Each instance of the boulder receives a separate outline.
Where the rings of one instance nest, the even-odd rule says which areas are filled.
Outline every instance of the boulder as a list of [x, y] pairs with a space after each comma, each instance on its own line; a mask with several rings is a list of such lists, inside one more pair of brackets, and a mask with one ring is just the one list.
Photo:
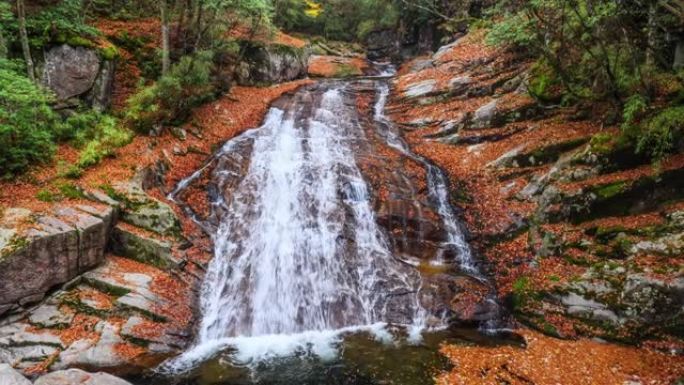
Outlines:
[[72, 47], [66, 43], [49, 49], [45, 54], [45, 63], [43, 71], [43, 83], [54, 92], [59, 100], [62, 101], [85, 94], [92, 89], [96, 79], [100, 71], [100, 58], [94, 50], [83, 47]]
[[509, 166], [516, 157], [521, 154], [526, 146], [524, 143], [508, 151], [495, 160], [489, 163], [486, 167], [499, 168], [503, 168]]
[[631, 274], [627, 276], [621, 296], [622, 303], [628, 307], [627, 314], [631, 317], [648, 324], [659, 324], [663, 323], [667, 320], [677, 320], [676, 322], [680, 327], [684, 326], [684, 319], [682, 315], [684, 312], [684, 277], [680, 277], [667, 281], [648, 276], [644, 274]]
[[408, 85], [404, 91], [404, 96], [408, 98], [416, 98], [426, 96], [435, 91], [437, 83], [437, 81], [433, 79], [429, 79], [419, 82]]
[[492, 122], [496, 117], [498, 101], [495, 99], [482, 106], [475, 111], [471, 124], [471, 127], [475, 129], [480, 129], [487, 128]]
[[[31, 385], [31, 382], [20, 374], [20, 373], [13, 369], [10, 365], [6, 364], [0, 364], [0, 384], [5, 385]], [[59, 385], [57, 384], [49, 384], [52, 385]]]
[[42, 299], [45, 293], [56, 285], [64, 284], [79, 275], [95, 267], [103, 261], [115, 211], [108, 207], [99, 208], [88, 206], [79, 208], [61, 207], [55, 209], [52, 215], [43, 215], [34, 219], [31, 227], [6, 228], [7, 224], [12, 225], [11, 221], [3, 220], [0, 227], [5, 229], [0, 234], [0, 289], [0, 306], [16, 303], [25, 304]]
[[130, 383], [119, 378], [106, 373], [89, 373], [79, 369], [67, 369], [69, 370], [58, 371], [50, 373], [42, 377], [35, 381], [34, 385], [131, 385]]
[[472, 82], [472, 79], [468, 76], [457, 76], [459, 77], [452, 78], [449, 82], [449, 88], [452, 94], [458, 95], [464, 92]]
[[274, 44], [268, 45], [251, 42], [243, 42], [245, 52], [244, 57], [237, 74], [238, 83], [245, 85], [280, 83], [294, 80], [305, 77], [307, 73], [308, 63], [310, 52], [308, 48], [298, 48], [282, 45]]
[[88, 95], [88, 99], [91, 106], [98, 111], [104, 111], [110, 107], [113, 94], [113, 87], [115, 76], [116, 66], [116, 62], [112, 61], [104, 61], [101, 66], [101, 70], [91, 90]]

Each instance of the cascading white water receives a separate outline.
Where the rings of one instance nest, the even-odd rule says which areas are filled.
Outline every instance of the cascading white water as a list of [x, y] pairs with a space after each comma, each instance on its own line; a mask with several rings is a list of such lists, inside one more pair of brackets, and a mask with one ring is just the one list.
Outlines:
[[[380, 82], [378, 86], [378, 96], [374, 110], [374, 118], [380, 129], [380, 133], [388, 144], [406, 156], [424, 165], [427, 172], [427, 182], [430, 197], [435, 203], [448, 237], [445, 246], [454, 250], [458, 256], [461, 270], [467, 273], [479, 275], [478, 270], [474, 263], [471, 250], [466, 240], [463, 232], [448, 198], [448, 188], [447, 179], [442, 170], [430, 163], [423, 157], [412, 152], [396, 130], [394, 125], [385, 114], [385, 110], [390, 90], [386, 83]], [[440, 263], [439, 258], [435, 262]]]
[[[368, 188], [356, 163], [353, 144], [363, 139], [364, 133], [349, 106], [345, 105], [342, 88], [336, 87], [324, 93], [311, 119], [303, 119], [297, 105], [285, 111], [273, 107], [262, 127], [254, 131], [251, 157], [247, 172], [225, 205], [226, 212], [215, 237], [215, 256], [208, 269], [201, 296], [202, 317], [197, 346], [166, 366], [167, 370], [184, 370], [229, 344], [238, 348], [237, 359], [247, 362], [304, 349], [323, 356], [340, 334], [354, 330], [368, 330], [383, 338], [382, 323], [389, 322], [403, 324], [411, 328], [414, 339], [425, 323], [426, 314], [419, 301], [421, 278], [418, 272], [393, 258], [372, 210]], [[388, 319], [388, 308], [400, 297], [401, 318]]]

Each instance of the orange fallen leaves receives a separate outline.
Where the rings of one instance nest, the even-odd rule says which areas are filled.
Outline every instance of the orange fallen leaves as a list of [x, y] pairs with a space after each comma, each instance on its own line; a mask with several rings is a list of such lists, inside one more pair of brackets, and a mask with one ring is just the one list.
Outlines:
[[437, 378], [437, 385], [498, 385], [502, 383], [514, 385], [530, 384], [543, 385], [583, 385], [587, 384], [604, 385], [621, 385], [628, 381], [638, 381], [645, 384], [668, 385], [684, 375], [684, 357], [672, 356], [648, 350], [601, 343], [589, 340], [569, 341], [559, 340], [527, 330], [518, 330], [527, 340], [527, 349], [509, 346], [493, 347], [444, 345], [441, 350], [456, 366], [451, 372], [443, 374]]

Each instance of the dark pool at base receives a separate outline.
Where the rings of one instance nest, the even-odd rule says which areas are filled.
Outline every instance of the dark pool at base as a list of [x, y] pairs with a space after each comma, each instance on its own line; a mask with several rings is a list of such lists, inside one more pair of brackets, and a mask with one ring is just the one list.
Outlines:
[[209, 360], [191, 372], [182, 376], [172, 377], [157, 375], [149, 375], [141, 378], [129, 379], [136, 385], [420, 385], [433, 384], [435, 376], [452, 368], [449, 362], [438, 350], [443, 343], [480, 346], [521, 345], [521, 341], [515, 335], [504, 333], [489, 336], [480, 333], [474, 329], [453, 329], [451, 330], [424, 334], [424, 342], [418, 345], [412, 345], [402, 342], [397, 345], [380, 343], [367, 333], [360, 333], [347, 336], [341, 344], [339, 357], [332, 361], [324, 361], [308, 356], [297, 356], [274, 359], [260, 364], [253, 370], [230, 364], [230, 353], [224, 352]]

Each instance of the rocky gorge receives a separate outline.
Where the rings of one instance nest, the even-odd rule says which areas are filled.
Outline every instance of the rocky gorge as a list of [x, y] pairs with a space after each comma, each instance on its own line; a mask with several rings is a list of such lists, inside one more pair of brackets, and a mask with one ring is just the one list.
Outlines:
[[[67, 199], [35, 205], [24, 197], [3, 194], [0, 227], [0, 363], [1, 384], [49, 384], [127, 384], [113, 374], [140, 384], [169, 382], [169, 375], [151, 372], [205, 343], [240, 336], [283, 335], [387, 323], [390, 330], [371, 329], [372, 340], [396, 334], [411, 358], [411, 328], [449, 330], [461, 336], [456, 342], [432, 344], [427, 336], [423, 345], [448, 357], [454, 367], [440, 363], [438, 374], [423, 372], [407, 381], [388, 376], [396, 384], [441, 383], [583, 383], [589, 376], [562, 365], [542, 379], [525, 371], [527, 355], [538, 355], [537, 346], [562, 346], [570, 356], [585, 348], [592, 355], [623, 353], [626, 360], [603, 365], [614, 369], [601, 383], [676, 383], [684, 374], [682, 352], [684, 221], [681, 153], [665, 159], [659, 167], [628, 156], [612, 138], [617, 131], [567, 108], [540, 103], [527, 93], [530, 64], [523, 57], [488, 46], [473, 32], [428, 55], [404, 63], [396, 75], [388, 64], [370, 63], [356, 56], [311, 55], [313, 47], [251, 44], [237, 72], [239, 84], [228, 95], [196, 109], [188, 123], [149, 137], [138, 137], [114, 158], [87, 172]], [[117, 97], [116, 66], [99, 51], [61, 44], [46, 53], [45, 81], [67, 106], [85, 102], [102, 109]], [[241, 383], [244, 373], [232, 378], [231, 347], [223, 346], [188, 379], [170, 370], [173, 383]], [[219, 275], [242, 268], [247, 276], [263, 274], [282, 286], [266, 290], [256, 281], [234, 281]], [[351, 370], [330, 376], [344, 384], [379, 383], [376, 378], [350, 376]], [[352, 336], [347, 347], [390, 356], [384, 349]], [[210, 280], [224, 284], [212, 287], [214, 294], [226, 294], [213, 302], [205, 300]], [[251, 272], [258, 261], [276, 271], [291, 271], [285, 278], [274, 271]], [[31, 182], [7, 183], [8, 191], [30, 189]], [[212, 259], [225, 256], [226, 269], [212, 270]], [[478, 332], [495, 338], [463, 337]], [[507, 359], [489, 361], [501, 351]], [[301, 364], [285, 363], [297, 372]], [[213, 310], [218, 317], [201, 319]], [[624, 349], [615, 342], [638, 346]], [[308, 277], [306, 284], [291, 278]], [[301, 344], [316, 347], [314, 339]]]

